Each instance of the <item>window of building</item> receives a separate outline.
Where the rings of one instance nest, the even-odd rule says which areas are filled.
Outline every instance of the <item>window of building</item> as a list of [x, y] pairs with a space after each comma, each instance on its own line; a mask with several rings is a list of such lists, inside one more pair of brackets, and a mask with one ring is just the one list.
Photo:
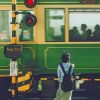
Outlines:
[[65, 40], [65, 18], [64, 9], [46, 9], [45, 12], [45, 16], [46, 26], [45, 24], [46, 30], [45, 29], [46, 32], [46, 42], [64, 42]]

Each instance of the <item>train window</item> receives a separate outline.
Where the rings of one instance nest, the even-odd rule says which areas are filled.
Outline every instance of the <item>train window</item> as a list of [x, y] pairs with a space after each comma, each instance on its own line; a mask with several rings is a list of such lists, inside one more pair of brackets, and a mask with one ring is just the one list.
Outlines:
[[10, 24], [12, 19], [10, 18], [12, 18], [11, 15], [11, 11], [1, 10], [0, 13], [0, 21], [1, 19], [0, 24], [0, 42], [9, 42], [10, 40], [12, 28], [11, 30], [11, 24]]
[[[33, 27], [30, 27], [25, 24], [24, 19], [24, 18], [26, 14], [18, 14], [18, 17], [17, 22], [19, 23], [18, 27], [19, 25], [18, 29], [19, 39], [19, 41], [33, 41], [34, 37], [33, 36]], [[34, 13], [33, 11], [27, 11], [30, 12], [31, 14], [35, 14]], [[27, 12], [25, 11], [18, 11], [21, 12]]]
[[51, 9], [47, 8], [49, 9], [45, 9], [46, 24], [46, 42], [64, 42], [65, 41], [65, 37], [64, 39], [65, 35], [64, 37], [65, 33], [65, 20], [64, 9]]
[[72, 42], [100, 42], [100, 9], [69, 9], [69, 41]]

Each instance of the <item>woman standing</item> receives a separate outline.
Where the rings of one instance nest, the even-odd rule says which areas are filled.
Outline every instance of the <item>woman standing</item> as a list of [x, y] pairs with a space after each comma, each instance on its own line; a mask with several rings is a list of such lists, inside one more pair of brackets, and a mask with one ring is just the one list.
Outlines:
[[68, 72], [70, 68], [71, 67], [72, 67], [70, 71], [70, 75], [72, 76], [74, 65], [75, 64], [71, 64], [70, 61], [70, 54], [68, 53], [63, 53], [62, 57], [61, 55], [61, 64], [59, 64], [58, 67], [57, 71], [57, 75], [59, 80], [59, 87], [57, 91], [56, 96], [54, 99], [55, 100], [71, 100], [72, 94], [72, 90], [67, 92], [64, 92], [61, 88], [61, 84], [63, 81], [64, 73], [61, 67], [61, 65], [62, 64], [66, 73], [68, 73]]

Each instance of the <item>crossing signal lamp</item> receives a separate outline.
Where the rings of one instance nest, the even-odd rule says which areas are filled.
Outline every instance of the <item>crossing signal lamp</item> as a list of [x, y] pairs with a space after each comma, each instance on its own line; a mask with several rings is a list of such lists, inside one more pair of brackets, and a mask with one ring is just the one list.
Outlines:
[[26, 7], [31, 8], [35, 7], [37, 3], [37, 0], [24, 0], [24, 3]]
[[24, 18], [24, 21], [27, 26], [32, 27], [37, 23], [37, 17], [36, 19], [35, 15], [31, 14], [27, 14]]

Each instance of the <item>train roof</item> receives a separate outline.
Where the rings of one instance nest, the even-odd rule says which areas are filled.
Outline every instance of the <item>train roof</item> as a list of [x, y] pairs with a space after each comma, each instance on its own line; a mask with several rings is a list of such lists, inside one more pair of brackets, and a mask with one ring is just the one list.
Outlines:
[[[100, 4], [100, 0], [37, 0], [38, 4]], [[11, 0], [0, 0], [0, 4], [10, 4], [11, 2]], [[25, 0], [16, 0], [18, 4], [23, 4], [24, 2], [23, 1]]]

